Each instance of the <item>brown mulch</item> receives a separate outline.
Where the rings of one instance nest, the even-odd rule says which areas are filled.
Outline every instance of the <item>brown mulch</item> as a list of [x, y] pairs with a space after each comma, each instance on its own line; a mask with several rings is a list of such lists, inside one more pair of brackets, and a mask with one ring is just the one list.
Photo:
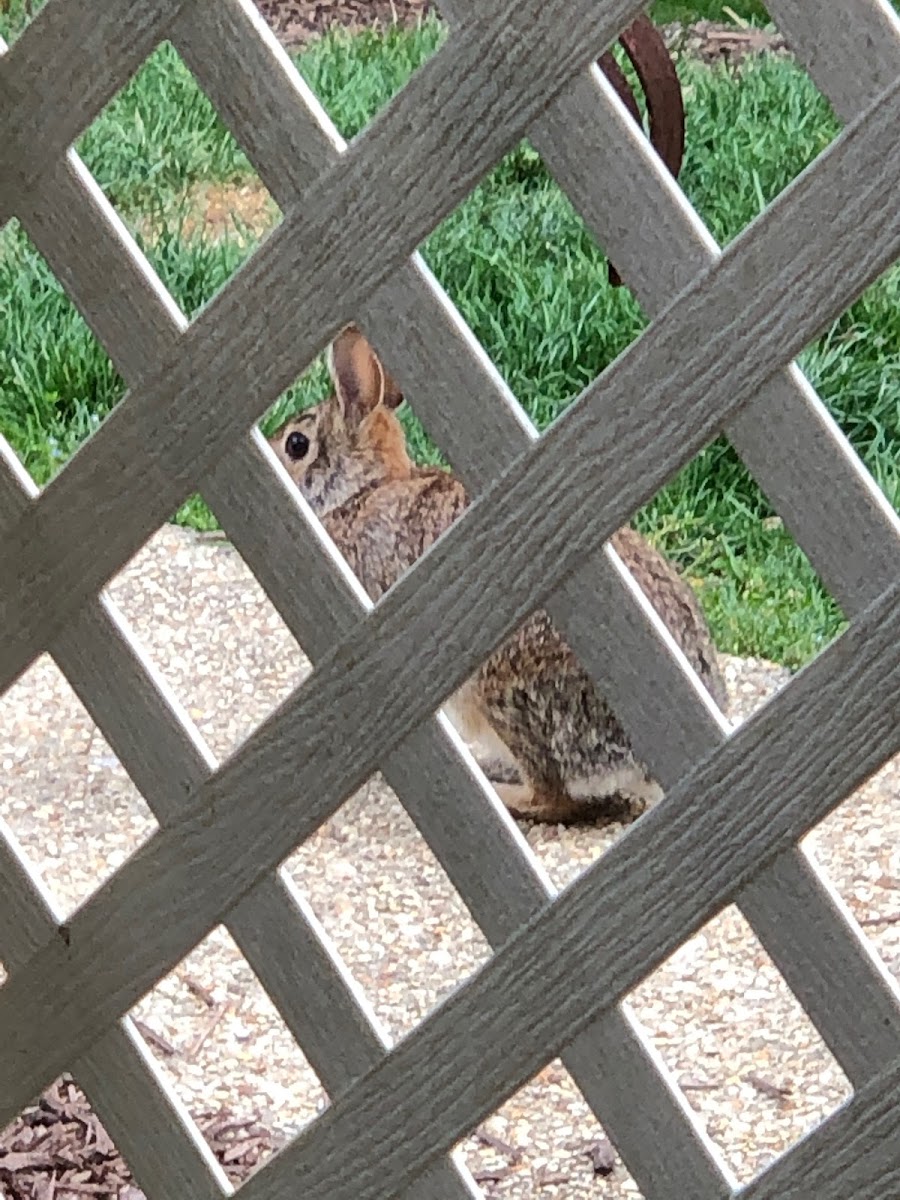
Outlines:
[[413, 24], [427, 13], [437, 11], [431, 0], [334, 0], [328, 4], [314, 0], [255, 0], [257, 7], [284, 46], [297, 47], [339, 25], [349, 30], [356, 30], [376, 24], [389, 25], [396, 23], [404, 25]]
[[[9, 1200], [66, 1200], [90, 1196], [119, 1200], [144, 1200], [144, 1193], [134, 1182], [131, 1173], [79, 1087], [65, 1075], [0, 1135], [0, 1187]], [[269, 1131], [251, 1119], [237, 1118], [226, 1109], [199, 1117], [198, 1125], [233, 1185], [241, 1182], [281, 1144]]]
[[[257, 7], [285, 47], [297, 48], [337, 26], [353, 31], [373, 25], [412, 25], [427, 14], [439, 12], [433, 0], [332, 0], [326, 3], [319, 0], [255, 0]], [[717, 63], [737, 64], [750, 55], [763, 52], [786, 53], [787, 49], [784, 37], [774, 30], [702, 20], [687, 26], [676, 23], [662, 27], [667, 44], [676, 53], [698, 58], [711, 65]]]
[[690, 25], [671, 25], [663, 28], [664, 37], [671, 52], [698, 59], [708, 65], [724, 64], [735, 65], [755, 54], [766, 53], [783, 55], [790, 53], [784, 36], [776, 30], [746, 26], [728, 25], [707, 20], [703, 20]]

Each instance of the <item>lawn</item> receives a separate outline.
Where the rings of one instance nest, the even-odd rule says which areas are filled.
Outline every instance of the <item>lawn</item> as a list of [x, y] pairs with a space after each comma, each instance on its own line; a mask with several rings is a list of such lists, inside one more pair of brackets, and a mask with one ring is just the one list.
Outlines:
[[[607, 286], [605, 259], [530, 148], [523, 143], [422, 246], [430, 265], [540, 428], [550, 423], [585, 385], [641, 332], [646, 320], [626, 290]], [[248, 227], [223, 238], [197, 231], [196, 185], [207, 180], [236, 187], [254, 183], [250, 167], [170, 48], [163, 46], [77, 145], [183, 309], [191, 315], [211, 297], [252, 249], [258, 232]], [[729, 447], [718, 441], [687, 468], [637, 518], [638, 525], [679, 562], [699, 588], [719, 645], [730, 652], [765, 655], [794, 666], [804, 662], [841, 629], [841, 615]], [[681, 183], [690, 199], [722, 243], [736, 235], [836, 134], [838, 127], [827, 105], [801, 70], [783, 59], [749, 61], [738, 74], [680, 62], [688, 115], [687, 153]], [[39, 483], [46, 482], [119, 399], [124, 386], [26, 238], [12, 224], [0, 234], [0, 427]], [[870, 289], [800, 360], [803, 368], [895, 504], [900, 496], [897, 465], [900, 440], [900, 274], [896, 269]], [[441, 35], [433, 21], [415, 31], [328, 37], [300, 57], [299, 66], [345, 136], [353, 135], [436, 47]], [[278, 405], [265, 427], [288, 408], [320, 397], [326, 382], [319, 362]], [[436, 453], [409, 412], [405, 417], [416, 456], [432, 460]], [[212, 518], [195, 497], [176, 515], [180, 521], [208, 526]]]

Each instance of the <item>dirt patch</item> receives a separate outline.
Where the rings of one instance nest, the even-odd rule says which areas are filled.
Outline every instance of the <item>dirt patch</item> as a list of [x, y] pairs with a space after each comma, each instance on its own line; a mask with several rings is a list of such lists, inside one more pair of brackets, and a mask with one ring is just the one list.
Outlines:
[[207, 241], [230, 239], [244, 246], [256, 241], [277, 225], [280, 219], [280, 211], [261, 182], [255, 178], [241, 182], [221, 183], [203, 181], [191, 186], [174, 205], [174, 217], [171, 209], [165, 215], [141, 216], [135, 219], [134, 228], [147, 243], [154, 244], [162, 235], [165, 229], [175, 225], [183, 239], [200, 237]]
[[200, 228], [207, 237], [235, 236], [245, 240], [249, 235], [256, 238], [271, 230], [279, 221], [280, 213], [276, 204], [260, 181], [253, 180], [242, 183], [204, 183], [194, 186], [185, 197], [189, 213], [185, 221], [185, 233], [189, 235]]

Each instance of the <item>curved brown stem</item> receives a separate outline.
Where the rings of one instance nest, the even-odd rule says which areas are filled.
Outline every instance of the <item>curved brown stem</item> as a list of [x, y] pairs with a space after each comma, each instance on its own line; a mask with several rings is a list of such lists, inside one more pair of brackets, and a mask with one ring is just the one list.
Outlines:
[[[685, 117], [680, 83], [675, 66], [659, 30], [645, 14], [641, 14], [620, 36], [619, 40], [634, 68], [643, 89], [649, 117], [651, 143], [673, 177], [677, 178], [683, 161], [685, 130]], [[636, 123], [641, 124], [640, 111], [627, 79], [611, 52], [607, 50], [597, 62]], [[608, 267], [610, 284], [619, 287], [623, 281], [610, 261]]]

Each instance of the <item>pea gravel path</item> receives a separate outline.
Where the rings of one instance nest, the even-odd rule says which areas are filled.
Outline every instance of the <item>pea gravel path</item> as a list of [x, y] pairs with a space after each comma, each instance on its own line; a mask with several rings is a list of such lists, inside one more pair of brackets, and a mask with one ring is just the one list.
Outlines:
[[[631, 998], [636, 1012], [738, 1178], [746, 1180], [848, 1097], [849, 1085], [739, 915], [729, 909], [684, 947]], [[485, 943], [396, 799], [377, 777], [348, 802], [290, 861], [289, 868], [393, 1039], [408, 1031], [488, 954]], [[229, 544], [169, 526], [156, 535], [115, 582], [110, 590], [217, 756], [232, 751], [308, 671], [307, 663], [253, 578]], [[149, 835], [155, 823], [117, 761], [50, 661], [43, 657], [0, 701], [0, 816], [9, 823], [64, 912], [76, 906]], [[219, 929], [139, 1005], [134, 1012], [180, 1096], [195, 1115], [224, 1104], [287, 1136], [325, 1106], [325, 1094], [227, 935]], [[463, 1145], [465, 1157], [490, 1197], [623, 1197], [639, 1195], [620, 1160], [609, 1173], [595, 1174], [591, 1154], [604, 1158], [599, 1130], [560, 1063], [553, 1063]], [[900, 767], [890, 764], [811, 837], [811, 847], [895, 975], [900, 963]], [[562, 886], [603, 853], [621, 829], [528, 828], [526, 837], [556, 883]], [[736, 713], [749, 713], [788, 678], [785, 670], [763, 662], [724, 659]]]

